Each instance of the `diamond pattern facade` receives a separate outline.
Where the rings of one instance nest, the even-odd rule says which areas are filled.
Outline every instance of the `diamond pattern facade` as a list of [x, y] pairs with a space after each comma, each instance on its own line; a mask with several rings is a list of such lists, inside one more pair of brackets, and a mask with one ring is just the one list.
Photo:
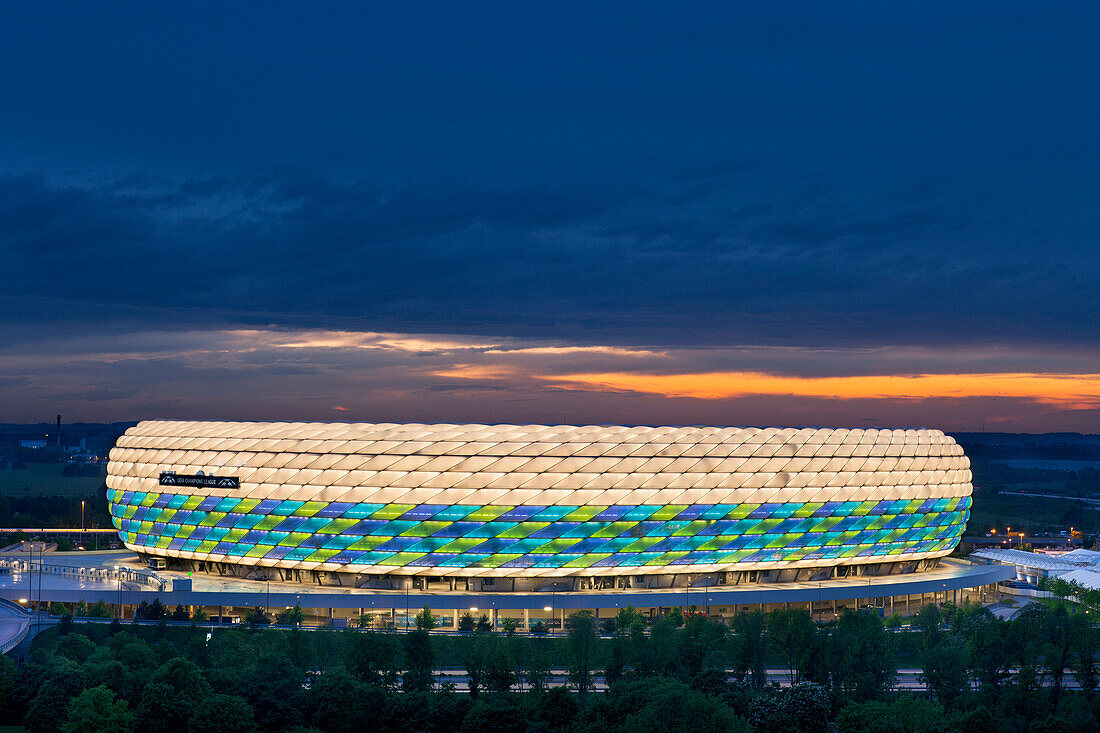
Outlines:
[[[152, 421], [128, 430], [111, 452], [107, 484], [112, 517], [126, 546], [149, 554], [265, 566], [367, 573], [491, 576], [638, 574], [811, 567], [939, 557], [955, 548], [970, 513], [970, 463], [954, 440], [939, 431], [747, 428], [183, 422]], [[240, 486], [192, 488], [160, 485], [162, 473], [236, 478]]]

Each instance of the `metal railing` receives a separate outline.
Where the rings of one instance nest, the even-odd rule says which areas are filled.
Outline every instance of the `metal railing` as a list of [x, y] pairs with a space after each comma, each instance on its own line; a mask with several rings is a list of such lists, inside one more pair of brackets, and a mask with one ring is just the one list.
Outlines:
[[47, 564], [40, 561], [8, 558], [0, 560], [0, 567], [6, 567], [14, 572], [47, 574], [87, 582], [99, 582], [134, 583], [164, 593], [170, 589], [170, 581], [160, 576], [154, 571], [140, 568], [131, 568], [93, 567]]

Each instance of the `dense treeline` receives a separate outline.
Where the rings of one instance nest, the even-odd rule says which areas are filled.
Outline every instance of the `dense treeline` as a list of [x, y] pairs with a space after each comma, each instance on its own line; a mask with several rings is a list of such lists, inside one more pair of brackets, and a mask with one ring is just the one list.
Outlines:
[[[483, 631], [456, 636], [431, 635], [432, 617], [425, 609], [411, 634], [324, 630], [273, 631], [259, 626], [213, 632], [199, 626], [76, 624], [70, 619], [38, 640], [29, 660], [16, 670], [5, 658], [0, 669], [0, 724], [23, 724], [33, 731], [270, 731], [285, 730], [356, 731], [366, 727], [388, 731], [697, 731], [861, 733], [1100, 731], [1095, 658], [1100, 638], [1088, 615], [1063, 602], [1029, 605], [1012, 621], [999, 620], [987, 609], [971, 606], [926, 607], [907, 629], [870, 613], [846, 613], [833, 623], [817, 626], [802, 609], [738, 614], [728, 626], [695, 614], [675, 611], [652, 624], [630, 607], [619, 612], [611, 638], [599, 638], [594, 617], [582, 612], [570, 618], [565, 635], [554, 637]], [[927, 693], [895, 690], [898, 664], [919, 669]], [[464, 670], [461, 689], [436, 677], [439, 669]], [[1071, 679], [1083, 689], [1066, 690]]]
[[81, 501], [85, 501], [84, 516], [85, 526], [89, 528], [100, 527], [112, 527], [111, 520], [107, 507], [104, 488], [103, 492], [82, 497], [29, 495], [25, 496], [0, 493], [0, 527], [61, 528], [79, 528], [81, 524]]

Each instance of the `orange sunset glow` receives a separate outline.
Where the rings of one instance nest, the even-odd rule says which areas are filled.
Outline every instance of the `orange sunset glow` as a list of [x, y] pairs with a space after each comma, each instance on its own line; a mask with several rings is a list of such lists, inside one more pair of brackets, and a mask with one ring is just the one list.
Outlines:
[[902, 399], [998, 397], [1023, 399], [1066, 408], [1090, 407], [1100, 402], [1100, 374], [1032, 374], [1026, 373], [940, 374], [852, 376], [814, 378], [747, 372], [728, 372], [685, 374], [646, 374], [618, 372], [614, 373], [544, 376], [540, 378], [576, 388], [647, 393], [671, 397], [688, 397], [707, 400], [732, 398], [750, 395], [780, 395], [843, 399]]

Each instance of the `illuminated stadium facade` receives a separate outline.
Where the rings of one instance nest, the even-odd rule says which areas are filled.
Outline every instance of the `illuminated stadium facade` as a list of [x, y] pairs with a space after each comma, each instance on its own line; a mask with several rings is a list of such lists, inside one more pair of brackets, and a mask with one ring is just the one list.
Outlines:
[[894, 575], [932, 568], [956, 547], [970, 513], [970, 463], [954, 440], [939, 431], [764, 428], [280, 423], [147, 421], [127, 431], [111, 452], [107, 481], [110, 510], [125, 546], [145, 556], [166, 558], [169, 568], [355, 587], [514, 591], [665, 588], [698, 584], [727, 586], [760, 581], [806, 581], [854, 575]]

